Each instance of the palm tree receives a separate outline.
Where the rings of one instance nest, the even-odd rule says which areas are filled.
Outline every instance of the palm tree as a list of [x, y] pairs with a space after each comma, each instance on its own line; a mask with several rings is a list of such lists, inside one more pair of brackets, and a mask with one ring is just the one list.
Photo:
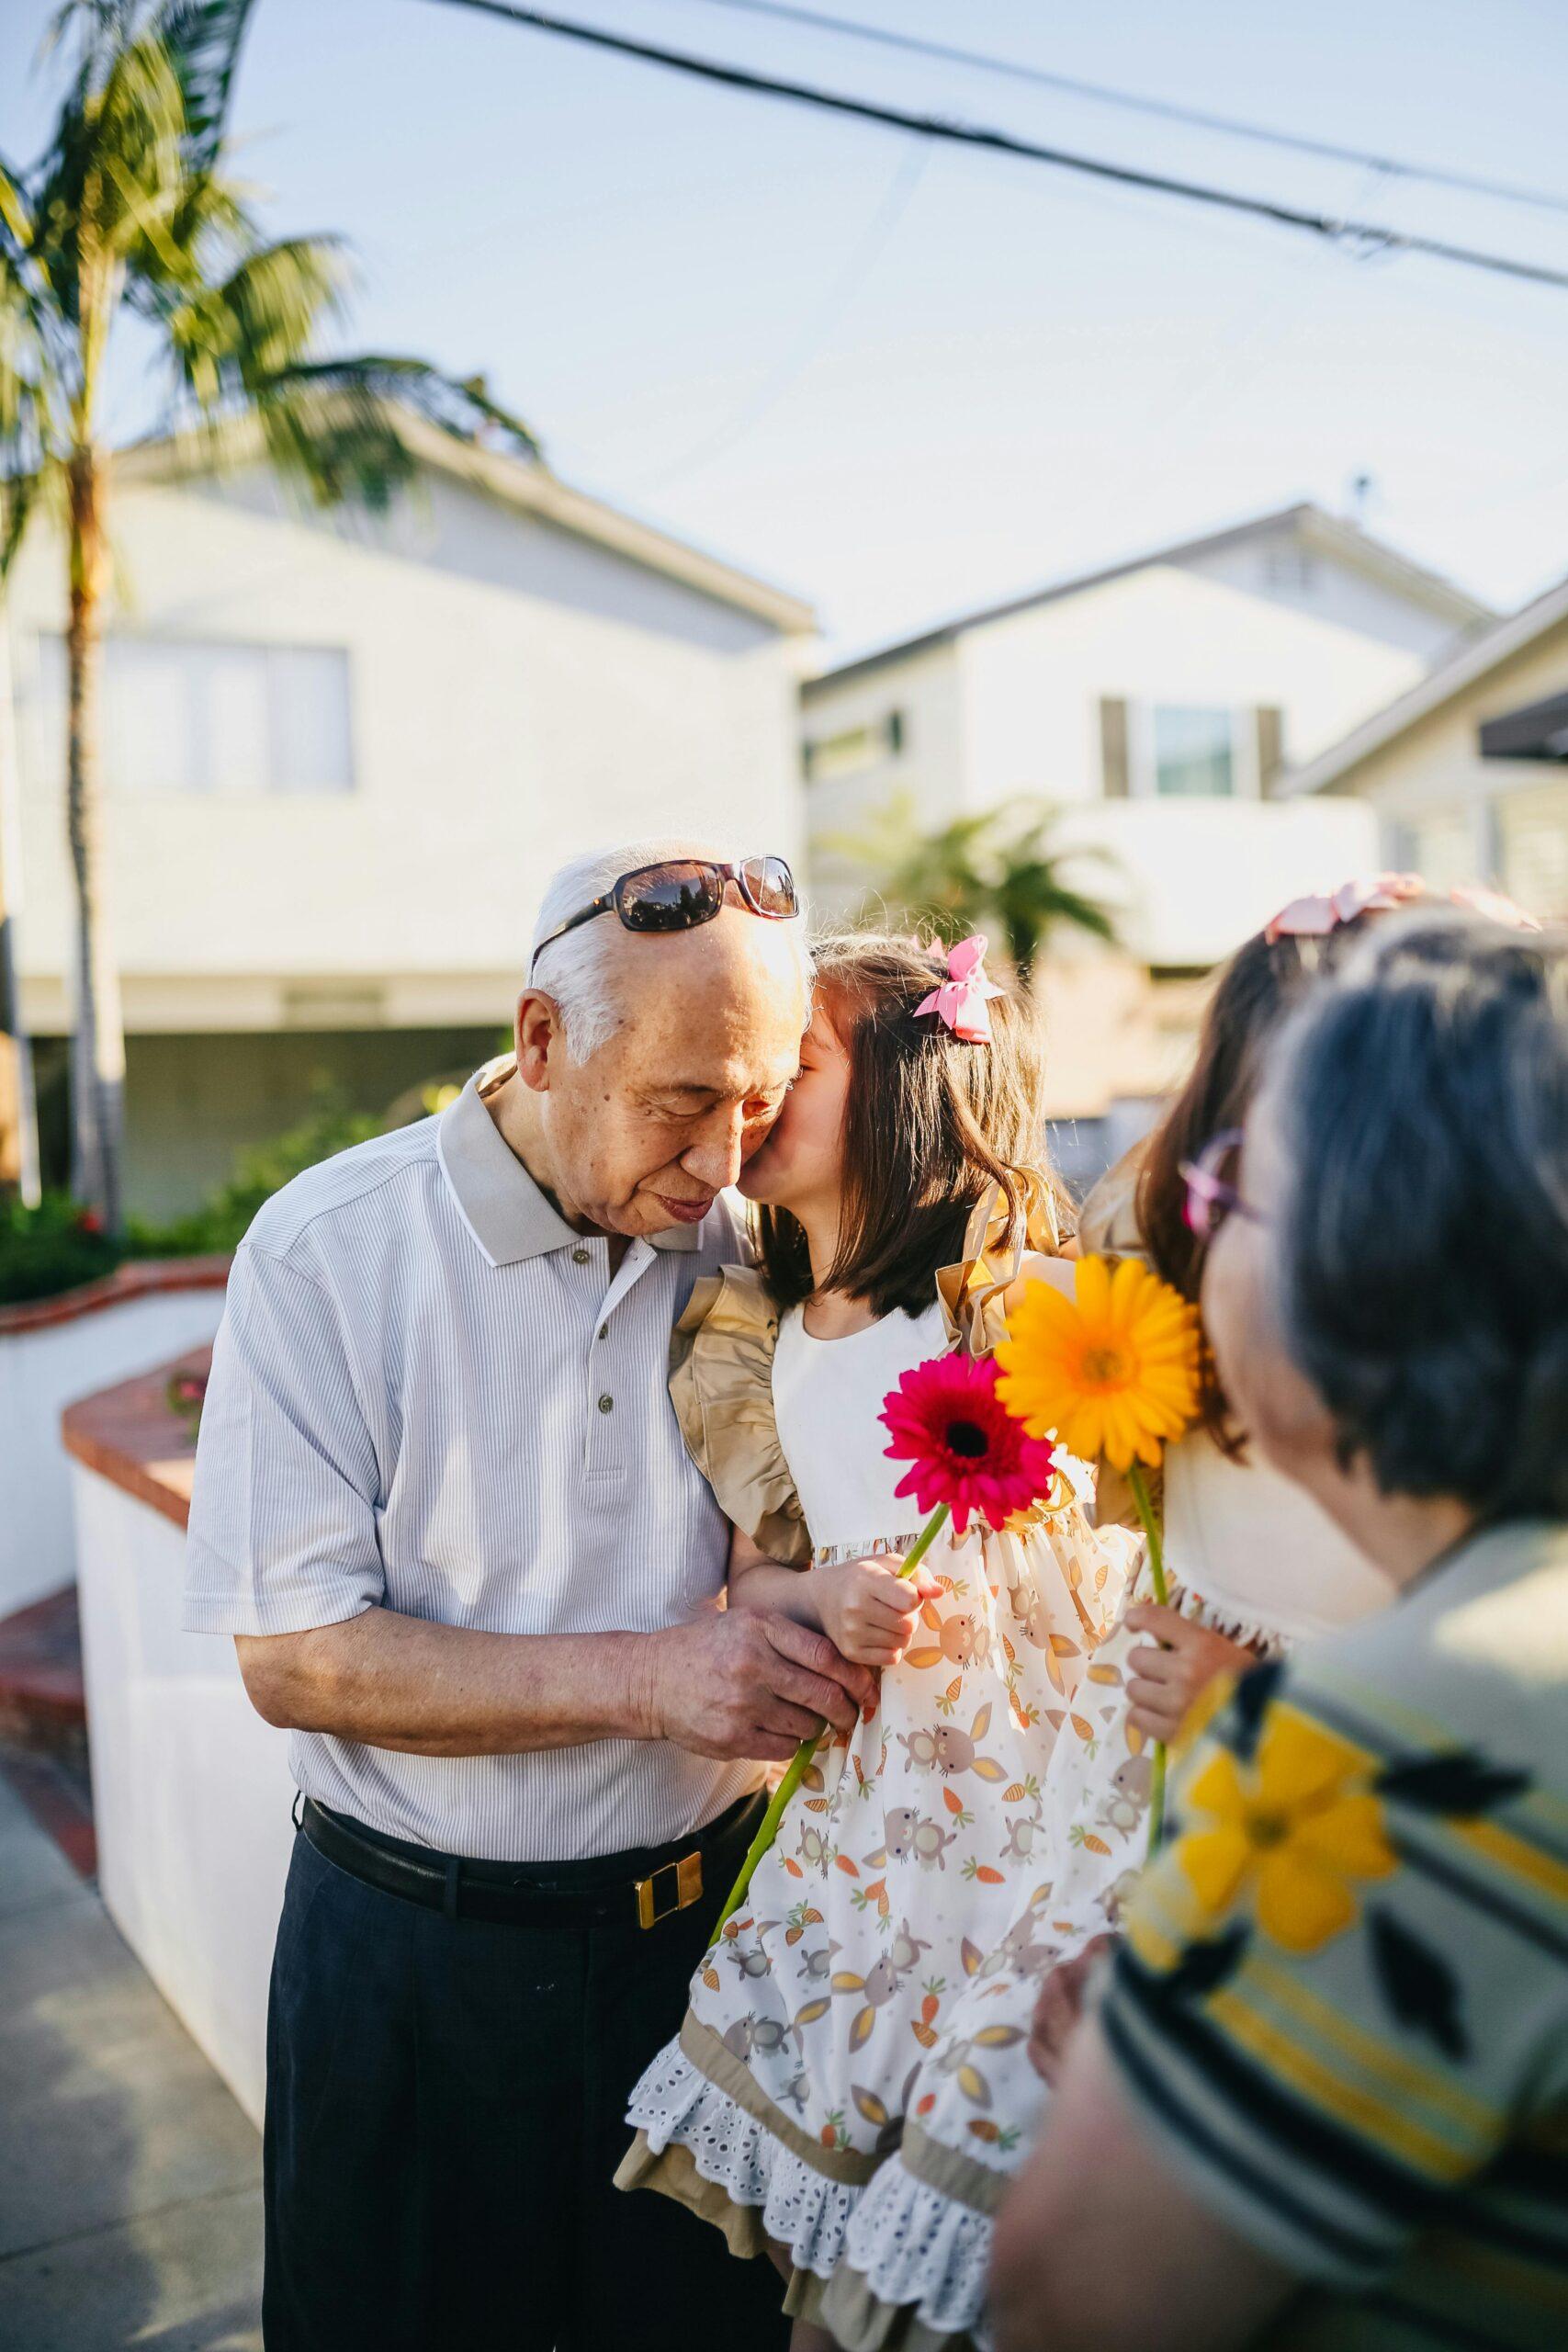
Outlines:
[[887, 804], [859, 836], [833, 836], [821, 846], [871, 878], [862, 919], [929, 923], [948, 942], [977, 928], [997, 931], [1015, 970], [1025, 980], [1054, 931], [1068, 928], [1112, 944], [1117, 936], [1114, 914], [1108, 907], [1065, 877], [1068, 865], [1089, 861], [1111, 864], [1110, 854], [1096, 848], [1067, 850], [1054, 843], [1055, 811], [1038, 800], [1020, 798], [981, 813], [961, 815], [929, 833], [921, 831], [907, 794]]
[[226, 172], [225, 132], [237, 62], [254, 0], [65, 0], [50, 36], [73, 50], [69, 85], [43, 155], [25, 171], [0, 161], [0, 583], [34, 512], [42, 508], [62, 528], [69, 568], [67, 816], [77, 911], [72, 1084], [74, 1189], [112, 1230], [118, 1226], [123, 1041], [102, 877], [99, 756], [102, 609], [110, 560], [107, 518], [110, 476], [103, 418], [112, 334], [128, 312], [152, 330], [170, 384], [166, 428], [187, 443], [192, 462], [217, 467], [262, 453], [274, 469], [322, 506], [353, 498], [382, 510], [413, 467], [395, 423], [400, 402], [464, 439], [488, 429], [537, 457], [527, 428], [491, 401], [479, 379], [459, 384], [419, 360], [378, 355], [323, 356], [321, 333], [342, 310], [348, 277], [343, 247], [330, 236], [265, 241], [245, 192]]

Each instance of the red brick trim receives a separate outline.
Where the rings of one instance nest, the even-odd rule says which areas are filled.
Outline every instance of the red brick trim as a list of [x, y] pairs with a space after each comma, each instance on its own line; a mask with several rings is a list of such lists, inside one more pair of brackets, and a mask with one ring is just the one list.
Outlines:
[[93, 1395], [68, 1408], [62, 1418], [64, 1449], [77, 1462], [165, 1516], [183, 1531], [187, 1525], [196, 1447], [186, 1422], [168, 1407], [166, 1392], [171, 1378], [179, 1372], [206, 1373], [210, 1358], [209, 1347], [188, 1352], [163, 1367]]
[[225, 1254], [180, 1260], [130, 1261], [101, 1280], [46, 1298], [0, 1306], [0, 1339], [63, 1324], [136, 1298], [176, 1292], [223, 1289], [232, 1259]]

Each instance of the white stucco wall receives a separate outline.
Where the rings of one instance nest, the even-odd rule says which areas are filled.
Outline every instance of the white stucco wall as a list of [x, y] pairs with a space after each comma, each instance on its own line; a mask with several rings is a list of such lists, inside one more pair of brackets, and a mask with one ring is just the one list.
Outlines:
[[135, 1297], [34, 1331], [0, 1332], [0, 1619], [71, 1582], [76, 1568], [69, 1466], [59, 1442], [60, 1416], [68, 1403], [141, 1373], [213, 1338], [222, 1315], [223, 1291], [210, 1288]]
[[1415, 682], [1423, 667], [1416, 653], [1335, 620], [1174, 566], [1154, 566], [969, 629], [955, 641], [814, 689], [807, 703], [807, 733], [818, 738], [905, 711], [908, 752], [840, 783], [807, 787], [812, 836], [859, 827], [894, 792], [910, 788], [927, 823], [1025, 795], [1041, 797], [1069, 813], [1066, 839], [1113, 850], [1121, 868], [1114, 881], [1085, 868], [1083, 878], [1126, 907], [1125, 940], [1137, 956], [1162, 967], [1207, 963], [1226, 953], [1282, 899], [1370, 862], [1377, 836], [1364, 810], [1314, 803], [1311, 816], [1254, 799], [1106, 801], [1102, 798], [1100, 700], [1282, 710], [1288, 757], [1327, 743]]
[[258, 2127], [264, 2114], [266, 1997], [272, 1954], [293, 1838], [287, 1735], [265, 1724], [246, 1700], [231, 1642], [181, 1630], [185, 1534], [170, 1521], [93, 1472], [73, 1466], [83, 1634], [100, 1891], [113, 1919], [166, 1999]]
[[[347, 649], [357, 788], [344, 797], [206, 796], [170, 792], [110, 797], [106, 815], [113, 932], [131, 1030], [456, 1023], [507, 1017], [533, 903], [549, 869], [591, 844], [675, 827], [797, 855], [801, 845], [795, 684], [799, 643], [752, 615], [450, 480], [433, 477], [388, 527], [358, 515], [304, 520], [284, 511], [268, 485], [125, 489], [113, 502], [112, 525], [124, 599], [117, 625], [164, 635]], [[62, 1028], [70, 911], [58, 741], [31, 726], [38, 631], [62, 627], [59, 551], [40, 535], [23, 552], [9, 600], [22, 762], [23, 910], [18, 931], [25, 1007], [35, 1028]], [[285, 1000], [288, 983], [324, 986], [321, 1013]], [[378, 989], [361, 1015], [332, 986]]]

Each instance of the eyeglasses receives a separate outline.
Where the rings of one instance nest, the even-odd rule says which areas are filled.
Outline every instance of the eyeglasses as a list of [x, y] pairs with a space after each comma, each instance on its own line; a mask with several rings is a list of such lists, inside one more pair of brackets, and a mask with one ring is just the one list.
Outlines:
[[1234, 1180], [1243, 1139], [1242, 1129], [1230, 1129], [1215, 1135], [1192, 1160], [1179, 1163], [1179, 1172], [1186, 1185], [1184, 1217], [1189, 1229], [1201, 1242], [1212, 1243], [1226, 1217], [1233, 1213], [1258, 1225], [1266, 1222], [1261, 1213], [1243, 1198]]
[[622, 875], [609, 890], [578, 910], [538, 943], [534, 951], [531, 970], [547, 946], [599, 915], [614, 910], [624, 928], [638, 933], [667, 933], [691, 930], [716, 918], [723, 907], [729, 883], [735, 883], [745, 909], [763, 920], [781, 921], [796, 917], [801, 912], [795, 883], [788, 864], [780, 856], [762, 854], [733, 864], [695, 858], [661, 861]]

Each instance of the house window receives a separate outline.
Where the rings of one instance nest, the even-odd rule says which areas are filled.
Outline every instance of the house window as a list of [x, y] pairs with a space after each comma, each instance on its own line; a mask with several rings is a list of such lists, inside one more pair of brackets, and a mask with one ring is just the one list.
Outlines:
[[803, 768], [807, 781], [817, 782], [849, 777], [898, 756], [906, 745], [905, 716], [901, 710], [892, 710], [877, 720], [820, 739], [807, 740], [803, 746]]
[[[354, 787], [348, 655], [343, 649], [115, 636], [105, 641], [102, 741], [105, 780], [109, 789], [130, 796], [150, 794], [322, 796], [345, 793]], [[51, 636], [39, 639], [38, 744], [43, 774], [62, 773], [66, 705], [66, 658], [63, 639]]]
[[1234, 715], [1229, 709], [1157, 705], [1151, 711], [1150, 756], [1152, 788], [1160, 797], [1233, 797], [1237, 789]]

